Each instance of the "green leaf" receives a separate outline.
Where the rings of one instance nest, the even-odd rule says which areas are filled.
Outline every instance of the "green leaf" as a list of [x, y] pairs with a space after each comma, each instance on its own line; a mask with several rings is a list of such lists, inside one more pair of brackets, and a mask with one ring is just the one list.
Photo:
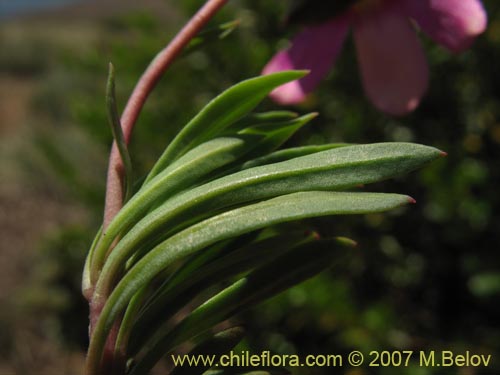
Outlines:
[[217, 136], [223, 130], [248, 113], [254, 108], [275, 88], [283, 84], [301, 78], [307, 73], [303, 71], [287, 71], [258, 77], [243, 81], [230, 88], [215, 98], [192, 119], [179, 133], [172, 141], [151, 171], [145, 182], [150, 180], [173, 161], [177, 159], [189, 150], [205, 141]]
[[349, 146], [328, 150], [278, 163], [256, 167], [238, 172], [189, 190], [168, 200], [137, 223], [118, 243], [106, 261], [104, 274], [108, 280], [98, 283], [97, 288], [109, 289], [114, 279], [126, 260], [144, 244], [150, 244], [152, 239], [159, 235], [170, 235], [192, 223], [200, 220], [219, 210], [244, 203], [300, 191], [321, 190], [338, 190], [385, 179], [411, 171], [441, 155], [440, 151], [430, 147], [407, 143], [382, 143], [378, 144]]
[[125, 141], [117, 108], [115, 90], [115, 73], [113, 64], [109, 62], [109, 67], [108, 80], [106, 90], [106, 104], [108, 121], [110, 125], [115, 143], [118, 149], [124, 168], [124, 188], [125, 192], [124, 197], [124, 202], [128, 201], [131, 194], [133, 182], [133, 175], [132, 164], [127, 145]]
[[317, 145], [303, 146], [292, 148], [285, 149], [276, 151], [267, 155], [250, 160], [246, 162], [242, 165], [241, 169], [247, 169], [263, 165], [281, 162], [295, 158], [308, 155], [327, 150], [342, 147], [350, 146], [353, 144], [339, 143], [333, 143], [331, 144]]
[[149, 292], [148, 285], [146, 285], [138, 291], [132, 298], [126, 309], [125, 313], [121, 322], [115, 344], [115, 358], [124, 358], [127, 350], [127, 347], [134, 322]]
[[234, 123], [229, 127], [225, 130], [228, 134], [232, 134], [241, 130], [248, 127], [273, 122], [279, 122], [284, 121], [291, 120], [298, 117], [297, 113], [289, 111], [267, 111], [269, 112], [255, 113], [251, 113], [243, 117], [239, 120]]
[[[243, 129], [240, 134], [212, 140], [198, 146], [174, 162], [139, 190], [127, 205], [123, 207], [108, 226], [105, 235], [100, 241], [94, 258], [95, 262], [92, 267], [92, 279], [95, 283], [98, 272], [101, 268], [109, 248], [118, 236], [132, 227], [149, 210], [156, 207], [168, 197], [195, 184], [199, 184], [203, 178], [210, 176], [225, 175], [231, 170], [239, 170], [241, 163], [239, 159], [243, 156], [248, 159], [265, 154], [274, 150], [280, 146], [299, 129], [315, 117], [314, 113], [283, 122], [269, 123], [264, 127], [254, 127]], [[278, 117], [276, 113], [266, 114], [265, 118]], [[284, 115], [279, 113], [280, 118]]]
[[[160, 293], [154, 296], [155, 304], [158, 298], [166, 297], [170, 299], [175, 299], [172, 295], [177, 295], [181, 294], [178, 290], [191, 288], [194, 284], [202, 283], [205, 285], [213, 284], [232, 276], [245, 271], [264, 261], [263, 259], [268, 260], [293, 247], [306, 241], [311, 241], [315, 237], [312, 235], [307, 235], [302, 232], [290, 232], [285, 234], [279, 233], [269, 237], [262, 238], [258, 238], [254, 241], [245, 242], [242, 247], [240, 242], [233, 239], [220, 242], [198, 254], [188, 261], [164, 283], [165, 288], [159, 287]], [[267, 249], [273, 248], [272, 252]]]
[[129, 353], [133, 353], [158, 330], [159, 325], [168, 319], [203, 290], [211, 286], [254, 268], [271, 260], [301, 244], [315, 240], [314, 235], [305, 236], [304, 233], [288, 233], [264, 239], [242, 247], [199, 267], [194, 271], [183, 275], [183, 280], [166, 281], [164, 285], [149, 303], [135, 324], [130, 344]]
[[81, 288], [83, 296], [90, 302], [92, 298], [93, 290], [93, 284], [91, 280], [91, 265], [93, 256], [98, 243], [101, 240], [103, 227], [101, 226], [98, 231], [92, 243], [86, 258], [85, 261], [84, 268], [82, 274], [82, 283]]
[[219, 41], [225, 38], [231, 34], [240, 24], [240, 20], [234, 20], [232, 21], [226, 22], [215, 27], [208, 28], [197, 34], [183, 51], [182, 55], [187, 55], [210, 43], [215, 41]]
[[[291, 136], [317, 116], [317, 113], [311, 113], [291, 120], [267, 123], [248, 127], [240, 130], [239, 134], [244, 135], [261, 135], [263, 138], [249, 153], [245, 155], [246, 160], [262, 157], [277, 149], [285, 143]], [[242, 169], [242, 163], [238, 160], [228, 167], [224, 168], [218, 177], [237, 172]]]
[[[242, 327], [233, 327], [218, 333], [212, 337], [197, 346], [185, 356], [193, 358], [201, 358], [202, 356], [205, 358], [217, 358], [234, 348], [244, 337], [245, 331]], [[186, 364], [185, 366], [177, 366], [169, 375], [198, 375], [209, 369], [212, 366], [206, 365], [190, 366]]]
[[[315, 191], [296, 193], [287, 195], [232, 210], [203, 221], [184, 230], [158, 245], [134, 266], [122, 279], [116, 286], [106, 302], [94, 329], [88, 352], [87, 363], [87, 371], [94, 374], [99, 366], [106, 338], [114, 322], [124, 310], [135, 293], [150, 282], [160, 273], [174, 262], [218, 242], [275, 224], [311, 217], [340, 214], [358, 214], [383, 211], [398, 207], [411, 201], [410, 197], [394, 194], [358, 193], [324, 192]], [[98, 303], [102, 297], [97, 287], [94, 297]]]
[[98, 272], [101, 268], [108, 250], [117, 237], [128, 230], [142, 218], [146, 212], [160, 200], [173, 195], [187, 188], [221, 167], [236, 160], [258, 144], [263, 137], [259, 135], [241, 135], [231, 137], [217, 138], [202, 144], [192, 150], [167, 168], [148, 183], [144, 185], [118, 213], [108, 226], [104, 235], [96, 246], [95, 254], [92, 258], [92, 279], [95, 283]]
[[263, 142], [258, 148], [253, 150], [246, 158], [252, 158], [267, 154], [270, 152], [274, 151], [284, 143], [297, 131], [316, 117], [317, 117], [317, 113], [312, 113], [287, 121], [275, 122], [253, 126], [243, 129], [238, 134], [252, 134], [266, 136], [267, 142]]
[[282, 255], [265, 265], [255, 270], [248, 275], [222, 291], [197, 308], [163, 337], [150, 346], [145, 346], [145, 356], [137, 362], [137, 366], [132, 369], [131, 375], [145, 373], [167, 352], [173, 349], [184, 341], [197, 336], [217, 324], [237, 313], [252, 307], [261, 302], [313, 276], [331, 266], [333, 262], [340, 256], [335, 250], [339, 247], [345, 247], [345, 243], [330, 240], [307, 243]]

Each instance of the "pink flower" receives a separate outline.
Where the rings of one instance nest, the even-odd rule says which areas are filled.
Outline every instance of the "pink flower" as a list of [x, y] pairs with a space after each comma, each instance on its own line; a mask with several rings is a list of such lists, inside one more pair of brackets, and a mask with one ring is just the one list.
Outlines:
[[362, 0], [357, 2], [341, 15], [322, 24], [305, 29], [293, 39], [291, 47], [276, 54], [263, 70], [263, 74], [292, 69], [308, 69], [311, 73], [300, 80], [283, 85], [271, 93], [272, 99], [282, 104], [295, 104], [304, 100], [307, 93], [311, 92], [328, 72], [338, 56], [351, 25], [352, 27], [364, 89], [368, 97], [379, 110], [395, 115], [403, 115], [415, 109], [426, 90], [428, 83], [428, 69], [423, 50], [415, 33], [411, 20], [435, 41], [454, 52], [459, 52], [469, 47], [476, 36], [486, 30], [487, 16], [480, 0]]

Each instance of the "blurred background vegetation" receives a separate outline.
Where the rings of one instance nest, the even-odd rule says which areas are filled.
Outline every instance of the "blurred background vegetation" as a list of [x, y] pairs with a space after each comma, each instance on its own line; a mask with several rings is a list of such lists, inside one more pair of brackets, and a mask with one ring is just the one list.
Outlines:
[[[449, 350], [493, 354], [493, 364], [487, 369], [439, 369], [411, 367], [406, 369], [308, 369], [307, 374], [500, 374], [500, 166], [500, 4], [494, 0], [483, 0], [490, 18], [488, 31], [476, 41], [472, 49], [456, 57], [422, 36], [431, 68], [430, 89], [421, 106], [414, 113], [402, 118], [390, 118], [374, 110], [362, 94], [352, 41], [348, 41], [328, 80], [296, 111], [320, 111], [320, 117], [289, 141], [290, 145], [335, 142], [411, 141], [431, 145], [446, 151], [449, 156], [410, 176], [376, 185], [370, 189], [407, 193], [419, 203], [403, 211], [381, 215], [314, 220], [304, 223], [325, 234], [348, 236], [358, 241], [359, 247], [339, 260], [338, 266], [241, 316], [250, 332], [243, 346], [257, 353], [263, 350], [289, 354], [347, 353], [351, 350]], [[118, 102], [123, 106], [137, 79], [156, 52], [166, 44], [190, 14], [201, 5], [201, 0], [106, 1], [87, 2], [36, 13], [0, 18], [0, 307], [0, 374], [81, 374], [87, 331], [87, 308], [79, 290], [82, 265], [88, 246], [101, 221], [107, 156], [111, 138], [105, 115], [104, 92], [108, 61], [116, 66]], [[130, 149], [138, 176], [148, 170], [173, 134], [210, 99], [234, 82], [256, 75], [275, 51], [285, 45], [291, 31], [284, 28], [287, 1], [236, 0], [215, 18], [214, 24], [240, 19], [240, 28], [223, 40], [209, 43], [180, 59], [160, 82], [140, 118]], [[260, 109], [276, 108], [269, 100]]]

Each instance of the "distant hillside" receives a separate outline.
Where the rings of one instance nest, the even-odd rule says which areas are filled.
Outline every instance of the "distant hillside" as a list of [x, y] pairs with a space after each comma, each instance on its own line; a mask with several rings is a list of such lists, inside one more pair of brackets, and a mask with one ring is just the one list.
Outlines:
[[44, 1], [36, 0], [0, 0], [0, 19], [11, 17], [28, 12], [38, 11], [42, 9], [52, 8], [67, 5], [70, 3], [78, 1], [85, 1], [83, 0], [42, 0]]
[[[0, 0], [0, 18], [4, 18], [8, 16], [7, 22], [14, 20], [25, 19], [33, 20], [42, 18], [45, 20], [56, 19], [60, 20], [62, 16], [66, 19], [97, 19], [109, 17], [109, 16], [128, 12], [135, 10], [152, 10], [154, 14], [167, 16], [172, 13], [174, 7], [169, 5], [168, 1], [156, 0], [143, 0], [139, 2], [135, 0], [47, 0], [43, 7], [32, 4], [41, 2], [30, 0], [23, 0], [19, 3], [11, 0]], [[17, 10], [22, 10], [22, 12], [17, 12]]]

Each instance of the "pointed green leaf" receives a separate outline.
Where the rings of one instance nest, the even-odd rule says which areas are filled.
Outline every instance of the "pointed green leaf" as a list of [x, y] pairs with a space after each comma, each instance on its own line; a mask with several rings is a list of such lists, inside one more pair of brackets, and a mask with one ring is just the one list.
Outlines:
[[[318, 115], [315, 113], [311, 113], [291, 120], [267, 123], [242, 129], [238, 134], [247, 135], [260, 135], [264, 138], [248, 153], [244, 156], [247, 160], [262, 157], [274, 151], [284, 144], [285, 142], [299, 130]], [[225, 168], [222, 172], [219, 177], [240, 171], [242, 168], [240, 161], [236, 161], [232, 165]]]
[[104, 273], [108, 279], [100, 285], [110, 285], [128, 257], [145, 244], [149, 244], [158, 234], [169, 235], [209, 215], [214, 211], [244, 203], [300, 191], [321, 190], [338, 190], [385, 179], [408, 172], [438, 157], [442, 154], [439, 150], [430, 147], [407, 143], [382, 143], [378, 144], [348, 146], [324, 151], [278, 163], [251, 168], [221, 178], [187, 191], [172, 198], [146, 216], [127, 233], [116, 246], [106, 262]]
[[[182, 231], [157, 246], [135, 265], [122, 279], [116, 286], [106, 302], [94, 330], [90, 343], [87, 360], [87, 370], [91, 373], [95, 372], [98, 368], [106, 338], [114, 322], [124, 310], [135, 293], [145, 285], [149, 284], [156, 276], [174, 262], [222, 240], [234, 237], [275, 224], [311, 217], [340, 214], [358, 214], [384, 211], [406, 204], [411, 201], [410, 197], [394, 194], [322, 192], [314, 191], [291, 194], [235, 209], [205, 220]], [[97, 286], [94, 296], [97, 302], [102, 297]], [[106, 275], [108, 271], [102, 273]]]
[[179, 133], [172, 141], [151, 171], [145, 182], [150, 180], [169, 164], [184, 154], [190, 149], [200, 144], [205, 141], [217, 136], [223, 130], [255, 108], [273, 89], [283, 84], [301, 78], [307, 73], [303, 71], [286, 71], [257, 77], [241, 82], [230, 88], [215, 98], [192, 119]]
[[313, 235], [306, 236], [302, 233], [287, 233], [255, 242], [247, 245], [198, 268], [181, 282], [171, 283], [167, 281], [161, 291], [150, 301], [148, 306], [143, 312], [134, 326], [129, 353], [133, 353], [158, 330], [159, 325], [168, 319], [203, 290], [211, 286], [254, 268], [271, 260], [301, 244], [316, 240]]
[[219, 41], [225, 38], [231, 34], [240, 24], [240, 20], [234, 20], [215, 26], [216, 27], [207, 28], [195, 36], [184, 50], [181, 55], [187, 55], [193, 52], [206, 45], [215, 41]]
[[246, 162], [241, 166], [241, 169], [247, 169], [263, 165], [281, 162], [295, 158], [308, 155], [327, 150], [341, 147], [352, 146], [352, 144], [340, 143], [330, 143], [332, 144], [317, 145], [303, 146], [285, 149], [276, 151], [264, 156], [253, 159]]
[[115, 87], [115, 73], [113, 64], [109, 62], [109, 67], [108, 80], [106, 90], [106, 104], [108, 121], [110, 125], [115, 143], [118, 149], [124, 168], [124, 181], [123, 181], [125, 193], [123, 202], [127, 202], [130, 197], [133, 184], [133, 173], [132, 164], [127, 145], [125, 141], [119, 116], [116, 102]]
[[219, 168], [236, 160], [253, 148], [263, 137], [259, 135], [239, 135], [231, 137], [217, 138], [202, 144], [192, 150], [167, 168], [148, 183], [144, 185], [118, 213], [108, 226], [104, 234], [96, 246], [95, 254], [92, 258], [92, 280], [95, 281], [109, 248], [118, 236], [129, 229], [135, 224], [154, 206], [157, 201], [173, 195], [189, 187]]
[[268, 111], [270, 112], [255, 113], [251, 113], [243, 117], [239, 120], [234, 123], [229, 127], [225, 130], [229, 134], [233, 134], [245, 128], [252, 126], [274, 122], [279, 122], [291, 120], [298, 117], [297, 113], [289, 111]]
[[[269, 123], [265, 126], [258, 126], [242, 130], [241, 134], [215, 139], [201, 144], [174, 162], [148, 183], [143, 186], [133, 197], [130, 202], [123, 207], [108, 226], [104, 237], [99, 242], [92, 270], [92, 281], [96, 278], [110, 246], [120, 234], [125, 232], [136, 223], [148, 211], [158, 206], [163, 200], [188, 187], [193, 184], [198, 184], [211, 173], [216, 176], [220, 174], [225, 175], [231, 170], [239, 170], [241, 162], [237, 160], [243, 156], [248, 159], [262, 155], [275, 150], [299, 129], [315, 117], [315, 114], [309, 114], [285, 122]], [[262, 115], [263, 118], [283, 117], [282, 112]]]
[[282, 255], [269, 263], [255, 270], [245, 277], [222, 291], [197, 308], [163, 337], [150, 346], [145, 347], [145, 355], [131, 371], [131, 375], [145, 373], [167, 352], [171, 350], [186, 340], [196, 336], [233, 315], [249, 308], [317, 274], [330, 266], [339, 255], [335, 250], [339, 247], [346, 246], [335, 241], [328, 240], [308, 243]]
[[84, 263], [84, 268], [82, 274], [82, 282], [81, 287], [82, 295], [90, 302], [92, 298], [93, 290], [94, 285], [91, 280], [91, 270], [92, 258], [98, 243], [101, 240], [103, 227], [101, 226], [98, 231], [92, 243]]
[[279, 122], [249, 127], [242, 130], [239, 134], [252, 134], [265, 136], [265, 141], [261, 143], [258, 148], [253, 149], [247, 156], [248, 159], [258, 157], [274, 151], [287, 141], [288, 139], [300, 129], [316, 117], [317, 117], [317, 113], [312, 113], [294, 119], [283, 122]]

